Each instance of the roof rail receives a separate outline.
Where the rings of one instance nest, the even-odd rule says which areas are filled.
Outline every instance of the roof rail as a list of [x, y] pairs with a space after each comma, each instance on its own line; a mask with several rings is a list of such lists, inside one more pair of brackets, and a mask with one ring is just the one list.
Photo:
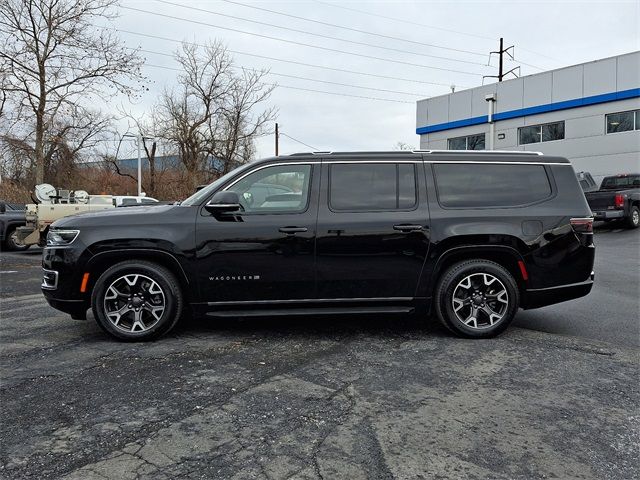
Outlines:
[[413, 152], [418, 153], [422, 153], [449, 154], [461, 155], [470, 154], [489, 154], [493, 155], [497, 154], [508, 155], [515, 155], [530, 156], [528, 155], [540, 156], [544, 154], [542, 152], [534, 151], [518, 151], [496, 150], [415, 150]]
[[328, 151], [315, 151], [313, 152], [298, 152], [290, 154], [288, 155], [291, 156], [296, 156], [315, 155], [324, 155], [331, 154], [334, 152]]

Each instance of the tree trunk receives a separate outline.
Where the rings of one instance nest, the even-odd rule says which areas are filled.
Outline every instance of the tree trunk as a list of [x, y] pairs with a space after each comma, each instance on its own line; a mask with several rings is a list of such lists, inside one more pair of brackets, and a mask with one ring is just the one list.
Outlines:
[[43, 114], [37, 111], [36, 120], [36, 126], [35, 149], [34, 153], [35, 155], [35, 185], [44, 183], [44, 127]]

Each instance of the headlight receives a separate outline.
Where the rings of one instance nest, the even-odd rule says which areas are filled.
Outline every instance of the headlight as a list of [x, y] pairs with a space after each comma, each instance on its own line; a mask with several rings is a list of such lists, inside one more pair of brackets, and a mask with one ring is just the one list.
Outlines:
[[47, 246], [65, 246], [71, 244], [77, 237], [80, 231], [78, 230], [49, 230], [46, 241]]

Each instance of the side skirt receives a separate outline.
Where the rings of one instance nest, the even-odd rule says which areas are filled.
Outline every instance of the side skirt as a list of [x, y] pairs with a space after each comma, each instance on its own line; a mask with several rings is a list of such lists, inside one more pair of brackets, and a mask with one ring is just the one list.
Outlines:
[[311, 308], [295, 308], [273, 309], [232, 310], [214, 311], [207, 312], [206, 316], [215, 317], [251, 317], [274, 316], [302, 316], [325, 315], [360, 314], [369, 314], [376, 313], [380, 314], [403, 313], [413, 313], [416, 308], [408, 306], [381, 306], [377, 307], [333, 307]]
[[366, 314], [411, 314], [424, 305], [426, 298], [400, 297], [392, 298], [359, 298], [333, 299], [267, 300], [234, 302], [228, 301], [191, 304], [195, 316], [222, 317], [292, 316], [333, 315]]

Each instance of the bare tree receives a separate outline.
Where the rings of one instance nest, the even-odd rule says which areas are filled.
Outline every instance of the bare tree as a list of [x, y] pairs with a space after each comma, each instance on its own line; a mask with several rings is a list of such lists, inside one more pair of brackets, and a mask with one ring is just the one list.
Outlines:
[[[175, 144], [192, 188], [250, 159], [254, 151], [253, 140], [263, 133], [265, 125], [274, 119], [276, 112], [273, 108], [255, 112], [269, 97], [275, 86], [264, 84], [263, 79], [267, 72], [242, 70], [239, 73], [225, 47], [219, 42], [212, 42], [202, 48], [185, 42], [175, 56], [184, 71], [178, 77], [178, 87], [164, 92], [157, 108], [157, 123], [160, 136]], [[218, 171], [213, 171], [212, 165], [215, 160], [219, 165]]]
[[[17, 110], [18, 115], [30, 128], [26, 135], [22, 131], [22, 139], [32, 146], [32, 159], [35, 169], [35, 182], [40, 183], [44, 180], [45, 165], [55, 139], [63, 117], [68, 131], [81, 127], [93, 114], [82, 108], [83, 103], [118, 93], [133, 94], [142, 78], [140, 71], [142, 61], [137, 51], [126, 48], [113, 31], [93, 25], [105, 19], [113, 19], [117, 0], [2, 0], [0, 11], [0, 72], [6, 72], [3, 89]], [[78, 109], [84, 110], [79, 119], [80, 124], [76, 123]]]
[[414, 147], [404, 142], [400, 141], [399, 141], [394, 145], [393, 150], [406, 151], [416, 150], [415, 149]]

